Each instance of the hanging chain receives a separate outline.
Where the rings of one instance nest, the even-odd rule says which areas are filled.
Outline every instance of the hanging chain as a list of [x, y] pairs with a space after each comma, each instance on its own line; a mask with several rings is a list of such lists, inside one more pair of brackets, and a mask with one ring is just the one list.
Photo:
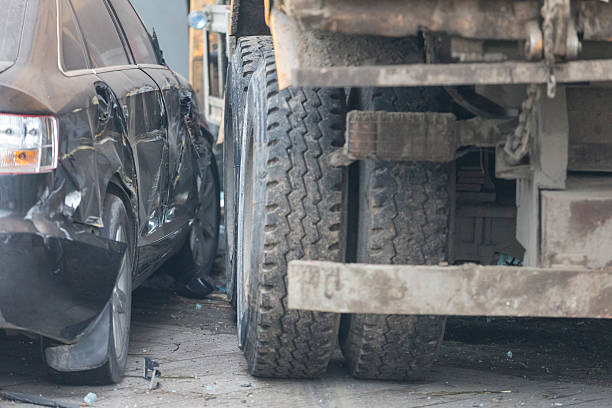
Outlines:
[[555, 60], [555, 41], [554, 22], [559, 20], [559, 3], [555, 1], [545, 1], [541, 10], [541, 14], [543, 19], [543, 28], [542, 26], [544, 45], [544, 53], [545, 63], [548, 70], [547, 87], [547, 94], [549, 98], [554, 98], [556, 94]]
[[531, 131], [535, 120], [537, 102], [540, 97], [540, 87], [536, 84], [530, 84], [527, 88], [527, 99], [522, 103], [521, 112], [519, 116], [519, 123], [513, 134], [509, 135], [504, 148], [507, 155], [508, 162], [512, 164], [518, 164], [527, 154], [529, 150], [529, 143], [531, 135]]
[[554, 42], [553, 34], [554, 30], [552, 22], [552, 18], [550, 13], [545, 13], [543, 8], [544, 19], [543, 30], [545, 63], [548, 70], [547, 87], [547, 96], [552, 99], [556, 96], [556, 86], [555, 65]]
[[576, 28], [576, 24], [572, 17], [571, 8], [572, 5], [570, 0], [545, 0], [541, 9], [544, 58], [548, 72], [547, 85], [547, 94], [549, 98], [554, 98], [556, 94], [556, 90], [557, 82], [555, 72], [555, 63], [557, 57], [568, 59], [576, 58], [581, 49], [581, 45]]

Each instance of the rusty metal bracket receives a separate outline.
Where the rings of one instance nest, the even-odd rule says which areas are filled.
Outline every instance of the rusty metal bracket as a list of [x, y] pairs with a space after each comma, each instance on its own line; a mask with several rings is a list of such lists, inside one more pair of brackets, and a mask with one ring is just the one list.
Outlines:
[[349, 156], [359, 160], [366, 159], [374, 159], [392, 161], [414, 161], [418, 160], [440, 162], [448, 162], [454, 160], [458, 142], [457, 133], [455, 129], [456, 117], [451, 113], [418, 113], [414, 112], [404, 113], [353, 111], [347, 115], [347, 125], [345, 151]]
[[375, 265], [351, 264], [310, 261], [291, 261], [288, 268], [288, 308], [340, 313], [406, 314], [415, 315], [514, 316], [612, 318], [612, 269], [590, 270], [583, 268], [556, 269], [498, 266], [483, 266], [472, 264], [456, 266]]
[[350, 111], [347, 117], [346, 143], [342, 149], [333, 153], [330, 159], [334, 166], [345, 166], [356, 160], [372, 159], [390, 161], [418, 161], [449, 162], [455, 159], [459, 148], [463, 146], [482, 147], [493, 147], [500, 143], [513, 133], [517, 125], [517, 119], [492, 119], [476, 118], [459, 122], [452, 113], [390, 112]]

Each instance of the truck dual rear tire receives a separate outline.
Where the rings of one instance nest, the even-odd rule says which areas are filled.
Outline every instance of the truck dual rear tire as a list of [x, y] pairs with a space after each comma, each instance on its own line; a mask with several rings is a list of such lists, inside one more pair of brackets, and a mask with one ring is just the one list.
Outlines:
[[[448, 165], [421, 162], [403, 163], [393, 163], [377, 161], [360, 161], [359, 166], [359, 196], [357, 228], [357, 261], [362, 263], [381, 264], [437, 264], [446, 260], [449, 218]], [[420, 379], [433, 362], [443, 337], [446, 318], [437, 316], [375, 315], [352, 314], [343, 316], [340, 334], [340, 344], [352, 375], [359, 378], [394, 380], [409, 380]], [[378, 111], [434, 111], [443, 107], [440, 103], [440, 92], [434, 88], [405, 88], [399, 89], [388, 88], [384, 89], [368, 89], [361, 92], [362, 109]]]
[[[361, 263], [382, 264], [436, 264], [444, 260], [446, 251], [448, 196], [446, 189], [447, 179], [445, 165], [426, 163], [402, 164], [366, 161], [360, 163], [360, 201], [358, 233], [357, 261]], [[340, 344], [352, 375], [359, 378], [394, 380], [412, 380], [421, 378], [433, 362], [444, 333], [445, 318], [434, 316], [379, 315], [352, 314], [343, 316], [340, 337]]]
[[328, 155], [344, 143], [345, 98], [343, 90], [327, 89], [278, 89], [273, 47], [270, 43], [262, 49], [262, 58], [250, 81], [242, 123], [240, 176], [237, 226], [237, 313], [239, 340], [247, 360], [249, 372], [254, 375], [268, 377], [308, 378], [323, 374], [336, 347], [340, 316], [336, 314], [290, 310], [287, 306], [287, 267], [289, 261], [298, 259], [344, 261], [345, 248], [345, 170], [329, 166]]
[[[347, 211], [347, 170], [330, 166], [328, 156], [343, 145], [346, 109], [343, 89], [278, 89], [273, 47], [269, 37], [248, 37], [240, 40], [233, 62], [233, 75], [240, 76], [231, 80], [230, 116], [226, 121], [226, 174], [226, 211], [228, 254], [234, 253], [227, 272], [234, 279], [239, 341], [247, 360], [249, 372], [254, 375], [268, 377], [311, 378], [323, 374], [337, 345], [341, 317], [337, 314], [290, 310], [287, 306], [287, 265], [292, 260], [303, 259], [345, 262]], [[421, 163], [400, 164], [367, 161], [359, 164], [359, 195], [357, 261], [371, 263], [436, 264], [446, 259], [449, 213], [448, 173], [446, 165]], [[434, 316], [346, 315], [342, 317], [340, 344], [352, 375], [362, 378], [407, 380], [420, 377], [433, 361], [444, 332], [445, 318]], [[430, 110], [439, 94], [428, 90], [396, 90], [366, 90], [362, 95], [368, 101], [362, 109], [397, 111]]]

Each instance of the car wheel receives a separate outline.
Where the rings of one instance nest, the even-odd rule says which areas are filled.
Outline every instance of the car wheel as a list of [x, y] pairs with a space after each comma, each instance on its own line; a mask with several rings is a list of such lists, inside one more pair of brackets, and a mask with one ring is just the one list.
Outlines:
[[[133, 274], [135, 265], [135, 246], [136, 230], [135, 225], [117, 188], [111, 186], [104, 200], [103, 215], [103, 227], [100, 232], [101, 237], [126, 244], [126, 249], [109, 303], [107, 306], [110, 310], [108, 321], [109, 329], [105, 331], [109, 333], [107, 353], [105, 362], [102, 366], [88, 370], [72, 372], [59, 372], [49, 368], [50, 375], [57, 381], [63, 383], [82, 385], [100, 385], [117, 383], [121, 381], [127, 361], [131, 319]], [[43, 350], [49, 344], [43, 344]]]
[[215, 286], [209, 278], [218, 248], [220, 220], [220, 185], [217, 164], [212, 149], [211, 142], [203, 141], [196, 146], [197, 174], [196, 178], [198, 203], [193, 222], [190, 228], [189, 235], [183, 247], [171, 261], [168, 269], [173, 273], [177, 281], [177, 292], [182, 296], [194, 298], [203, 298], [215, 290]]

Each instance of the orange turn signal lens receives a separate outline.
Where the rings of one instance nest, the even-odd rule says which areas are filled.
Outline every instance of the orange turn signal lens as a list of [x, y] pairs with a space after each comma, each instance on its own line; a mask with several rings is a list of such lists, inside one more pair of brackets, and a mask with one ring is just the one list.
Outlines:
[[27, 150], [7, 151], [2, 149], [0, 152], [0, 167], [10, 168], [11, 167], [15, 168], [22, 167], [26, 167], [30, 166], [37, 167], [39, 158], [38, 150]]
[[30, 166], [38, 164], [39, 157], [38, 150], [27, 150], [23, 151], [17, 151], [13, 152], [13, 156], [15, 157], [14, 161], [16, 165], [21, 166]]
[[48, 172], [58, 167], [58, 128], [56, 118], [49, 116], [40, 116], [5, 114], [0, 113], [0, 174], [22, 174]]

